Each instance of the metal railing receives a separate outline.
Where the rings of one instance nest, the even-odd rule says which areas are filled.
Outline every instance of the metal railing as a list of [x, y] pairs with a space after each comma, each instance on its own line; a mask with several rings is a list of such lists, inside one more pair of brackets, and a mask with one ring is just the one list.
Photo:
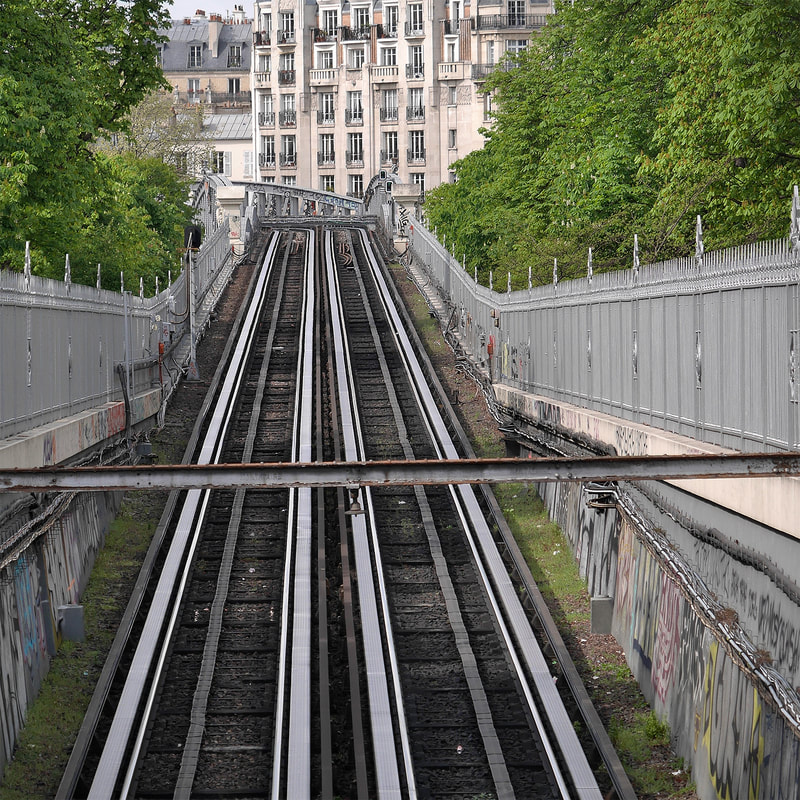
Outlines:
[[283, 127], [292, 127], [296, 126], [296, 110], [284, 110], [279, 112], [279, 125]]
[[345, 125], [363, 125], [363, 109], [345, 109]]
[[382, 122], [397, 122], [398, 118], [398, 107], [391, 107], [389, 108], [380, 108], [379, 113], [381, 123]]
[[274, 127], [275, 123], [275, 111], [269, 112], [259, 112], [258, 117], [258, 123], [260, 127]]
[[416, 122], [421, 122], [425, 120], [425, 106], [410, 106], [406, 108], [406, 117], [407, 121]]
[[422, 265], [455, 312], [454, 319], [469, 357], [489, 370], [494, 381], [514, 386], [526, 392], [577, 405], [722, 446], [749, 451], [800, 450], [800, 307], [797, 303], [797, 286], [800, 281], [800, 249], [786, 239], [764, 242], [628, 269], [543, 285], [498, 292], [492, 286], [507, 288], [510, 275], [489, 276], [490, 287], [477, 283], [475, 277], [418, 220], [410, 220], [410, 248], [416, 263]]
[[476, 30], [485, 30], [522, 29], [532, 30], [542, 28], [546, 23], [549, 15], [543, 14], [517, 14], [481, 15], [479, 14], [476, 19]]
[[407, 79], [411, 80], [424, 79], [425, 73], [424, 65], [422, 64], [415, 65], [411, 64], [407, 64], [405, 70]]
[[282, 69], [278, 71], [278, 79], [279, 85], [294, 85], [296, 80], [296, 70], [292, 69]]

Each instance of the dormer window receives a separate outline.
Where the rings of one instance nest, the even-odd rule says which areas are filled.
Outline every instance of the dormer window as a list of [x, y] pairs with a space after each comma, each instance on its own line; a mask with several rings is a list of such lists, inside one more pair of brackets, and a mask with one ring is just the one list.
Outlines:
[[240, 44], [234, 44], [229, 46], [228, 53], [228, 59], [227, 64], [228, 68], [242, 68], [242, 48]]
[[188, 62], [188, 67], [190, 68], [201, 67], [202, 63], [202, 45], [189, 45]]

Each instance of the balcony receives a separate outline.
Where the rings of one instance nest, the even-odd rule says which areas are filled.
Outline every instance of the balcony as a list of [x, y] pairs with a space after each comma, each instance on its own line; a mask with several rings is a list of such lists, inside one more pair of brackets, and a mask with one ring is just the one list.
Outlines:
[[471, 24], [472, 18], [461, 18], [454, 20], [441, 20], [442, 27], [444, 35], [457, 35], [463, 32], [471, 30]]
[[227, 63], [227, 67], [231, 69], [241, 69], [243, 65], [243, 60], [241, 55], [228, 54]]
[[405, 22], [405, 37], [412, 38], [424, 37], [425, 33], [424, 28], [424, 24], [421, 20], [420, 22]]
[[355, 151], [346, 151], [346, 163], [347, 167], [363, 167], [364, 165], [363, 150], [357, 150]]
[[399, 155], [397, 150], [380, 150], [380, 157], [381, 165], [393, 165], [397, 164]]
[[398, 81], [399, 73], [399, 67], [395, 65], [372, 65], [370, 67], [373, 80], [376, 83], [395, 83]]
[[406, 67], [406, 78], [409, 80], [420, 80], [424, 79], [424, 65], [422, 64], [414, 65], [409, 63]]
[[335, 166], [335, 154], [333, 151], [327, 152], [323, 152], [317, 151], [317, 160], [318, 166]]
[[443, 62], [438, 65], [438, 76], [439, 80], [461, 80], [470, 77], [470, 64], [463, 62]]
[[276, 169], [276, 158], [275, 153], [271, 152], [264, 153], [259, 153], [259, 166], [263, 169]]
[[345, 109], [345, 125], [357, 126], [363, 125], [363, 109]]
[[315, 28], [312, 31], [312, 41], [316, 43], [336, 42], [336, 30], [331, 31]]
[[296, 35], [294, 30], [285, 30], [283, 31], [278, 31], [275, 36], [276, 42], [279, 46], [292, 45], [296, 44]]
[[476, 19], [476, 29], [482, 31], [495, 31], [511, 29], [515, 29], [530, 30], [542, 28], [546, 23], [548, 15], [544, 14], [502, 14], [500, 15], [478, 15]]
[[398, 120], [398, 108], [394, 107], [388, 108], [380, 108], [380, 122], [392, 122], [396, 123]]
[[406, 119], [410, 122], [424, 122], [425, 118], [425, 106], [412, 106], [406, 108]]
[[292, 127], [296, 126], [296, 110], [285, 110], [280, 112], [279, 113], [279, 125], [283, 127]]
[[318, 125], [335, 125], [335, 111], [329, 110], [321, 110], [317, 112], [317, 121]]
[[370, 41], [372, 26], [366, 26], [358, 28], [343, 27], [339, 28], [340, 37], [342, 42], [353, 41]]
[[424, 165], [426, 162], [425, 147], [417, 147], [419, 148], [407, 149], [407, 165]]
[[271, 76], [271, 72], [268, 71], [264, 72], [255, 72], [254, 75], [255, 84], [256, 88], [262, 88], [267, 86], [270, 82]]
[[397, 26], [395, 25], [390, 26], [388, 25], [376, 25], [376, 34], [378, 39], [397, 39], [398, 35]]
[[269, 47], [271, 44], [271, 36], [270, 32], [264, 31], [259, 32], [255, 32], [253, 36], [254, 47]]
[[321, 86], [335, 84], [338, 82], [338, 68], [326, 68], [324, 69], [311, 69], [309, 73], [310, 86]]
[[275, 112], [269, 111], [271, 112], [259, 112], [258, 117], [258, 123], [260, 127], [266, 127], [270, 128], [274, 127], [275, 123]]
[[297, 158], [296, 153], [280, 153], [280, 166], [288, 168], [297, 168]]
[[278, 83], [283, 86], [294, 85], [296, 80], [296, 70], [292, 69], [281, 69], [278, 73]]

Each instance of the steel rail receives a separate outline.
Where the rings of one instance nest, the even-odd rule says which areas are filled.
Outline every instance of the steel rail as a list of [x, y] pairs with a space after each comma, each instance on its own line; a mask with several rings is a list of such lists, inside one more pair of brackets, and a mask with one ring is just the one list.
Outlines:
[[[458, 499], [457, 507], [486, 589], [523, 689], [529, 709], [540, 735], [562, 797], [572, 796], [562, 776], [561, 770], [519, 660], [523, 659], [534, 682], [541, 703], [578, 796], [585, 800], [601, 800], [602, 794], [556, 688], [540, 647], [533, 634], [515, 589], [506, 570], [471, 485], [450, 486], [454, 500]], [[366, 234], [362, 232], [365, 248], [370, 259], [374, 277], [400, 346], [400, 351], [413, 386], [418, 395], [439, 454], [452, 459], [458, 458], [458, 453], [420, 365], [413, 355], [413, 347], [391, 299], [391, 293], [368, 245]], [[508, 623], [516, 639], [515, 647], [506, 624]], [[497, 595], [506, 614], [500, 613]]]
[[[351, 516], [361, 618], [375, 768], [378, 799], [383, 800], [401, 800], [402, 796], [395, 740], [395, 727], [392, 715], [383, 651], [383, 641], [374, 584], [372, 561], [365, 513]], [[346, 332], [342, 311], [342, 298], [335, 266], [331, 233], [327, 230], [325, 238], [325, 264], [328, 281], [329, 303], [334, 341], [333, 351], [342, 436], [346, 458], [363, 458], [363, 449], [361, 444], [355, 387], [353, 383]], [[363, 510], [366, 502], [365, 493], [359, 492], [358, 499]]]
[[[205, 509], [208, 493], [194, 490], [189, 492], [182, 508], [175, 534], [171, 543], [137, 647], [88, 794], [89, 800], [99, 800], [113, 797], [125, 759], [131, 732], [138, 718], [143, 693], [159, 643], [164, 641], [161, 635], [170, 605], [174, 607], [167, 627], [172, 627], [177, 610], [171, 602], [176, 584], [185, 581], [186, 572], [179, 576], [188, 549], [192, 549], [196, 531], [195, 520], [199, 509]], [[210, 425], [202, 446], [199, 461], [208, 463], [219, 456], [219, 442], [228, 424], [226, 410], [241, 378], [242, 366], [249, 349], [258, 309], [263, 305], [266, 297], [267, 278], [277, 244], [276, 236], [269, 247], [261, 268], [261, 274], [254, 293], [254, 297], [232, 355], [232, 366], [226, 373], [222, 388], [213, 410]], [[123, 788], [118, 796], [125, 797], [132, 780], [132, 763], [126, 771]], [[133, 749], [137, 751], [144, 735], [141, 726]], [[146, 704], [151, 705], [154, 691], [154, 683]], [[159, 654], [159, 663], [163, 662], [164, 647]]]
[[510, 482], [566, 482], [765, 478], [788, 478], [800, 476], [800, 452], [748, 454], [636, 456], [572, 458], [517, 458], [420, 460], [411, 462], [386, 460], [364, 461], [228, 464], [213, 463], [182, 465], [57, 467], [0, 470], [0, 492], [32, 492], [74, 490], [84, 491], [174, 489], [285, 488], [297, 487], [332, 488], [351, 485], [370, 486], [503, 483]]
[[[303, 487], [291, 491], [297, 494], [296, 510], [294, 589], [292, 612], [292, 663], [291, 672], [286, 796], [300, 800], [310, 800], [311, 786], [311, 564], [312, 515], [311, 488]], [[314, 276], [316, 259], [315, 231], [306, 231], [306, 260], [304, 278], [304, 300], [301, 318], [301, 345], [299, 349], [297, 369], [300, 377], [296, 386], [296, 413], [293, 449], [293, 458], [300, 461], [310, 461], [312, 453], [314, 394], [314, 341], [316, 301]], [[278, 756], [273, 763], [273, 799], [280, 798], [280, 781], [275, 781], [275, 775], [280, 776], [282, 759]], [[282, 719], [276, 719], [276, 728], [282, 724]]]

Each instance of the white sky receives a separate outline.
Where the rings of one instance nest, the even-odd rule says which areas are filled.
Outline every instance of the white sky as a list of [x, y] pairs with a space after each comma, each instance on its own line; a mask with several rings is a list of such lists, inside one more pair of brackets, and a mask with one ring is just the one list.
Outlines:
[[193, 16], [198, 8], [205, 11], [207, 16], [211, 13], [219, 13], [225, 18], [232, 12], [234, 5], [241, 5], [244, 9], [247, 18], [252, 18], [253, 10], [253, 3], [249, 0], [211, 0], [174, 0], [168, 8], [171, 19], [180, 19]]

